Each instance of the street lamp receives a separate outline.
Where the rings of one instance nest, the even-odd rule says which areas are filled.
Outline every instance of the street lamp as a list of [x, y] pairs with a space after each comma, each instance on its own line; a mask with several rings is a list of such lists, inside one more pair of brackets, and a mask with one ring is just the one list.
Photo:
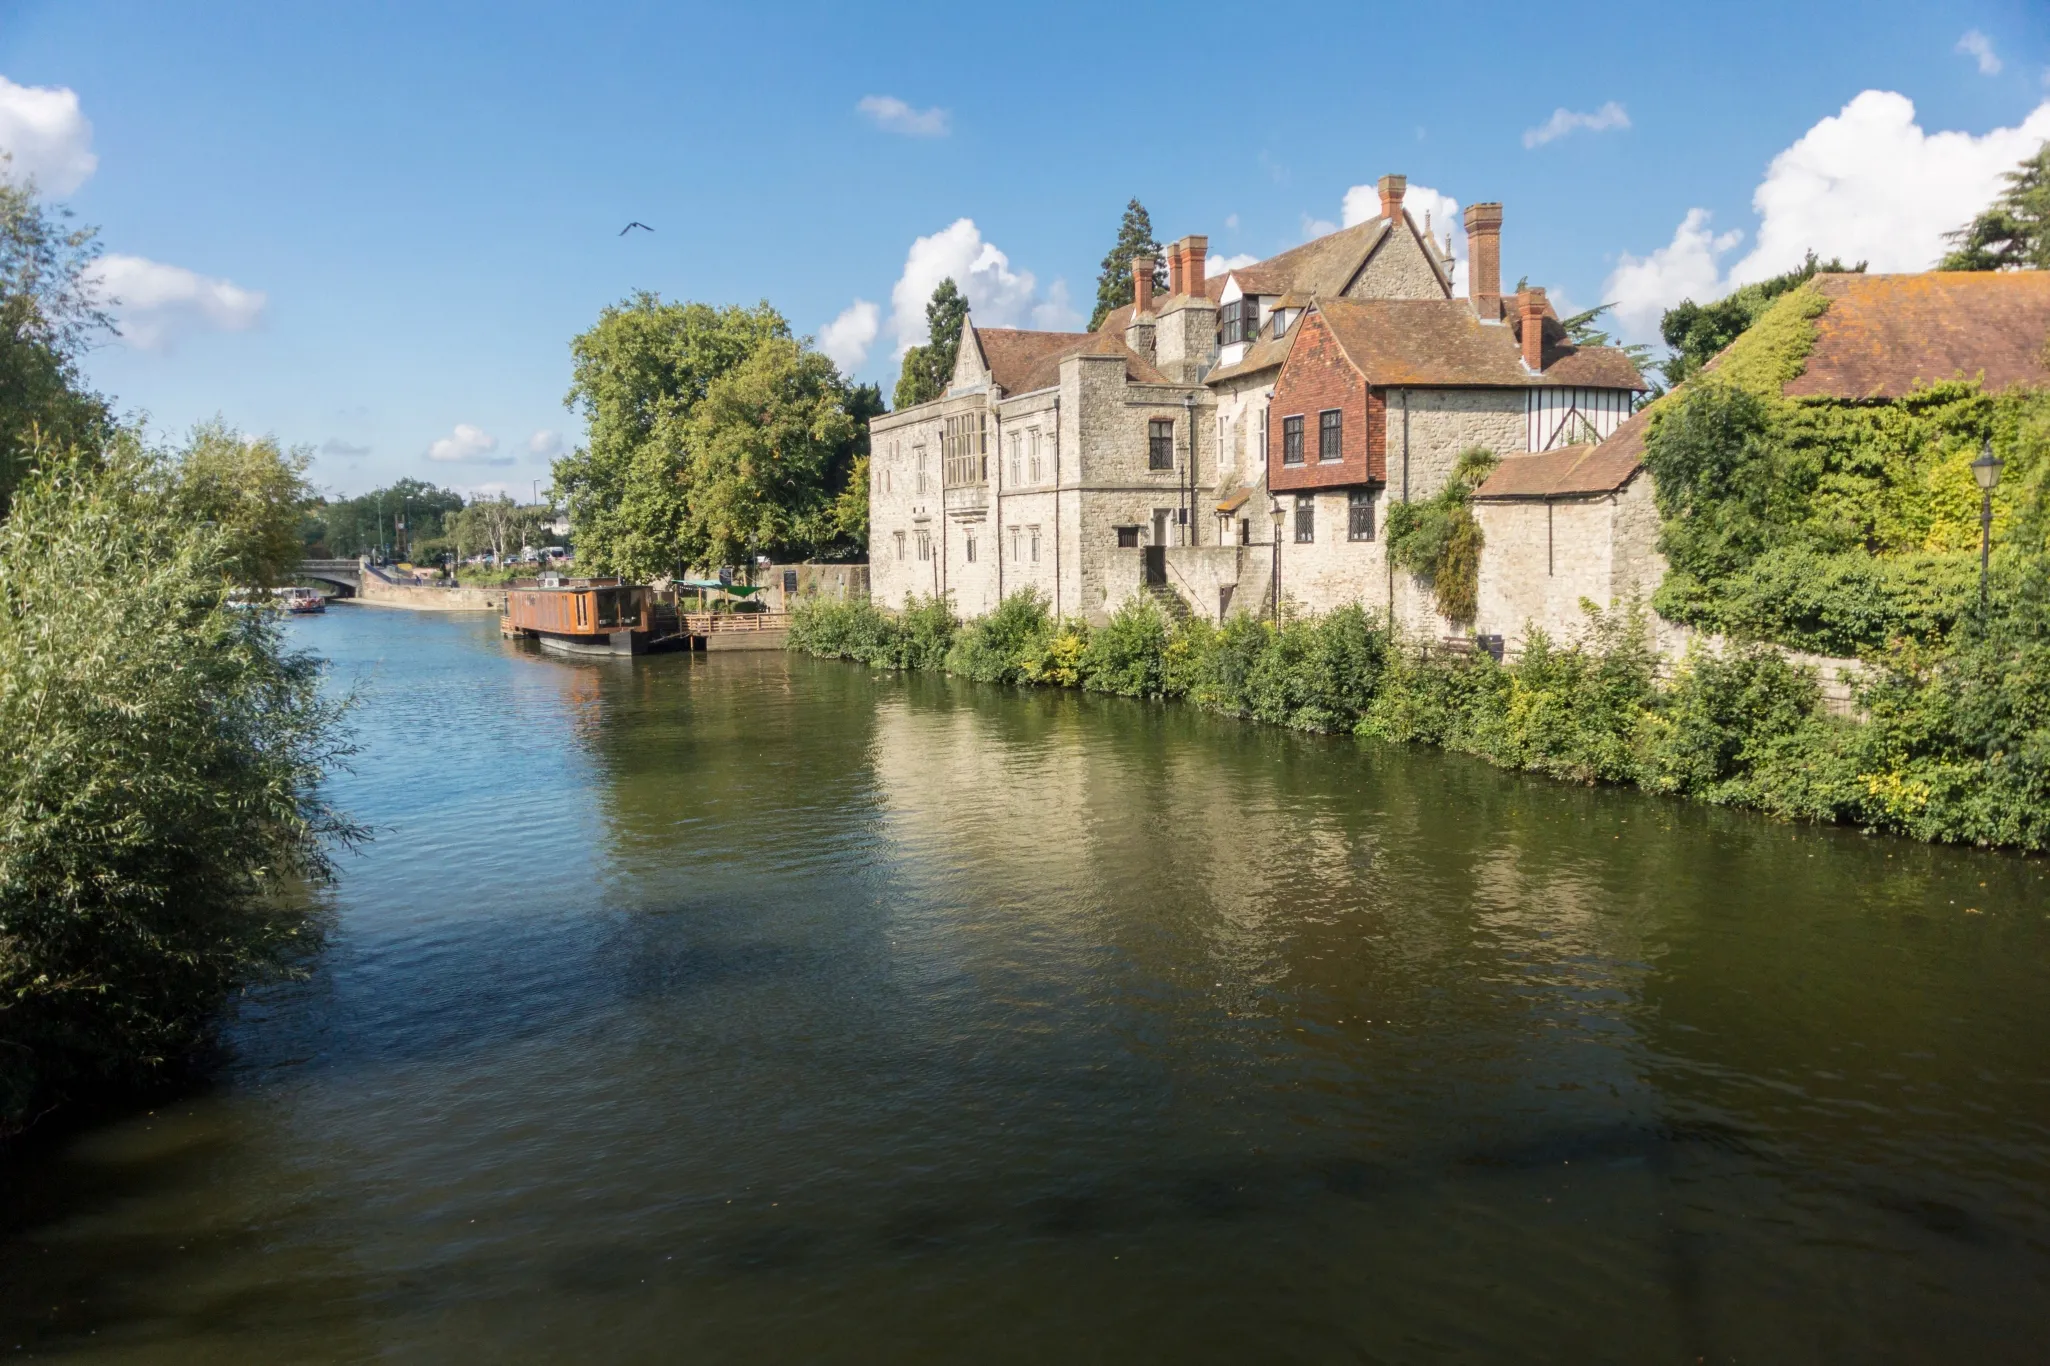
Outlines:
[[1270, 513], [1272, 528], [1271, 613], [1277, 621], [1279, 613], [1281, 569], [1281, 540], [1285, 513], [1281, 499], [1270, 496]]
[[1987, 600], [1990, 559], [1990, 531], [1992, 519], [1992, 495], [1999, 482], [2003, 469], [2003, 462], [1994, 455], [1991, 440], [1984, 441], [1981, 456], [1971, 464], [1973, 475], [1982, 491], [1981, 527], [1982, 531], [1981, 580], [1981, 600], [1982, 610]]

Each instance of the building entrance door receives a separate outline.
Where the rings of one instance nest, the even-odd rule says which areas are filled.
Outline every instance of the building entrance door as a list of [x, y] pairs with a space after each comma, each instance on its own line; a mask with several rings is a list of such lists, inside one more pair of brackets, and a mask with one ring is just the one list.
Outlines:
[[1142, 556], [1143, 572], [1143, 583], [1147, 586], [1164, 586], [1167, 581], [1166, 576], [1165, 545], [1150, 545], [1143, 548]]

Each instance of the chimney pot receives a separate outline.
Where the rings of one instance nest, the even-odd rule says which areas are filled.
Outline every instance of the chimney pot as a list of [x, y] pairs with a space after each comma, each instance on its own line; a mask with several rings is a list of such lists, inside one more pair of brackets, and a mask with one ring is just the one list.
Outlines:
[[1168, 289], [1170, 297], [1184, 292], [1182, 283], [1184, 268], [1181, 244], [1177, 242], [1168, 246]]
[[1185, 264], [1184, 268], [1186, 292], [1193, 295], [1204, 292], [1207, 249], [1207, 235], [1193, 235], [1183, 239]]
[[1499, 319], [1501, 288], [1500, 259], [1500, 238], [1503, 208], [1497, 201], [1471, 204], [1465, 211], [1464, 220], [1469, 240], [1469, 293], [1478, 313], [1485, 318]]
[[1519, 292], [1517, 298], [1520, 317], [1520, 337], [1523, 363], [1531, 372], [1540, 372], [1543, 368], [1543, 328], [1547, 307], [1546, 290], [1535, 287], [1528, 287]]
[[1406, 175], [1382, 175], [1377, 184], [1380, 200], [1382, 217], [1394, 222], [1400, 217], [1406, 188]]
[[1132, 258], [1134, 310], [1134, 317], [1152, 310], [1155, 260], [1151, 255], [1140, 255]]

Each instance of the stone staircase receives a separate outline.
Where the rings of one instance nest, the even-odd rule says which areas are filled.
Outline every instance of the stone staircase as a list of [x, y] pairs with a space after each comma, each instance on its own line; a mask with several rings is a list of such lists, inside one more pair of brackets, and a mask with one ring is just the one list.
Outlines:
[[1163, 584], [1145, 585], [1144, 591], [1154, 599], [1170, 622], [1176, 625], [1184, 624], [1193, 617], [1193, 612], [1186, 600], [1170, 586]]

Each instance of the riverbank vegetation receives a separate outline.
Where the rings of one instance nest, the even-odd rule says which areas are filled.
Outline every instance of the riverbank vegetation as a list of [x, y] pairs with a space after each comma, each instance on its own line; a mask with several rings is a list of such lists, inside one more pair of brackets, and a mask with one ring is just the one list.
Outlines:
[[0, 1135], [13, 1134], [54, 1109], [165, 1085], [202, 1049], [224, 1002], [240, 987], [290, 969], [318, 936], [305, 885], [325, 875], [330, 850], [360, 833], [320, 797], [320, 776], [347, 754], [340, 704], [321, 694], [316, 660], [291, 648], [274, 613], [237, 609], [234, 590], [283, 582], [297, 558], [307, 499], [304, 457], [217, 423], [203, 425], [181, 446], [157, 450], [107, 416], [109, 404], [83, 388], [76, 359], [111, 323], [84, 282], [94, 255], [90, 231], [69, 230], [24, 187], [0, 183], [0, 364], [39, 383], [0, 386], [0, 463], [8, 502], [0, 519], [0, 812]]
[[1558, 643], [1534, 631], [1511, 663], [1411, 639], [1359, 606], [1273, 620], [1237, 614], [1218, 627], [1196, 618], [1172, 623], [1150, 599], [1136, 598], [1102, 626], [1051, 617], [1035, 593], [1016, 593], [983, 619], [958, 623], [944, 600], [927, 599], [894, 616], [864, 601], [805, 600], [793, 613], [791, 648], [886, 669], [938, 669], [990, 683], [1070, 687], [1125, 696], [1185, 701], [1225, 714], [1314, 732], [1352, 732], [1375, 741], [1431, 744], [1564, 781], [1613, 783], [1796, 819], [1838, 822], [1935, 841], [2050, 851], [2050, 577], [2042, 563], [2009, 567], [2005, 610], [1967, 621], [1944, 654], [1909, 648], [1874, 661], [1857, 687], [1860, 722], [1827, 714], [1816, 676], [1764, 643], [1695, 652], [1668, 669], [1651, 648], [1642, 608], [1594, 613], [1582, 638]]

